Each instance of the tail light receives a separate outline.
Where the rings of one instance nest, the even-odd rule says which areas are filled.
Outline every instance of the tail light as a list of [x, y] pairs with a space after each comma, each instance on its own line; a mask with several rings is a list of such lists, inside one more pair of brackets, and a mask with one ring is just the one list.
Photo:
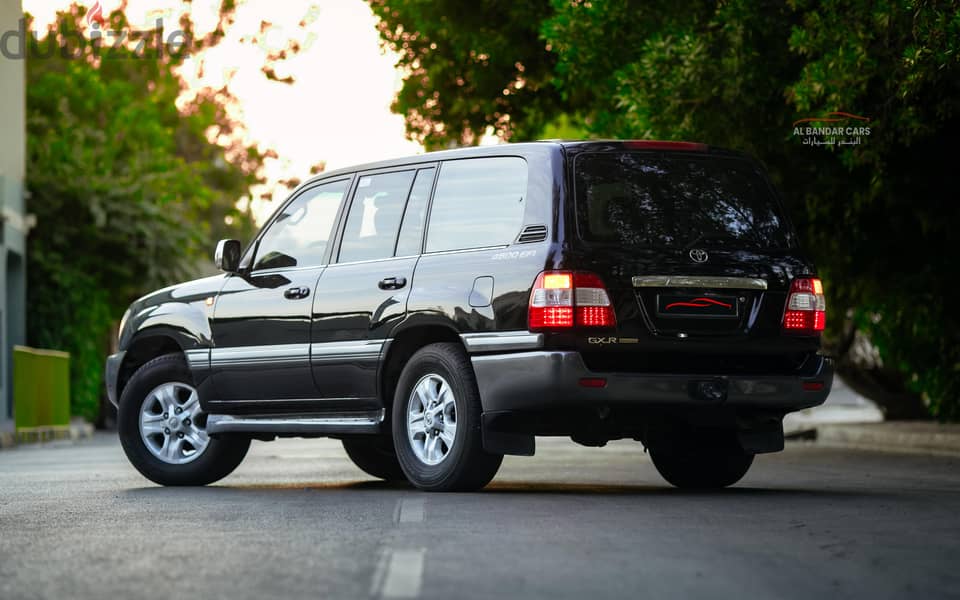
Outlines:
[[616, 326], [616, 318], [609, 296], [601, 279], [594, 273], [561, 271], [545, 271], [538, 275], [531, 292], [528, 309], [528, 324], [530, 330], [582, 327], [600, 327], [607, 328]]
[[816, 278], [797, 278], [792, 282], [783, 319], [783, 330], [789, 333], [806, 334], [811, 335], [818, 334], [824, 330], [825, 324], [826, 307], [821, 280]]

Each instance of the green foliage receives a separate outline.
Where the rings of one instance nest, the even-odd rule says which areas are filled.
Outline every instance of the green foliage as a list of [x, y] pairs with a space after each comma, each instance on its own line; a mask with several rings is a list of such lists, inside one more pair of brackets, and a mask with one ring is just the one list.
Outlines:
[[537, 36], [537, 26], [548, 12], [548, 0], [517, 2], [502, 0], [480, 0], [467, 6], [455, 0], [407, 1], [369, 0], [373, 11], [381, 20], [378, 27], [385, 45], [401, 55], [401, 65], [409, 73], [392, 109], [406, 117], [408, 136], [432, 150], [455, 144], [476, 144], [489, 127], [502, 137], [518, 136], [524, 138], [534, 136], [556, 111], [559, 95], [550, 83], [554, 61], [553, 56], [543, 51], [543, 43]]
[[30, 285], [39, 285], [42, 292], [61, 294], [53, 301], [45, 301], [30, 293], [31, 304], [28, 314], [30, 344], [37, 347], [60, 349], [70, 352], [70, 377], [71, 413], [92, 421], [97, 418], [100, 405], [99, 399], [103, 389], [102, 375], [105, 350], [108, 346], [107, 334], [116, 315], [108, 291], [98, 287], [97, 278], [75, 270], [50, 268], [42, 262], [46, 254], [31, 257]]
[[588, 138], [591, 134], [582, 123], [577, 119], [566, 114], [561, 114], [555, 119], [545, 124], [541, 133], [542, 139], [563, 139], [567, 140]]
[[[73, 413], [92, 419], [96, 416], [102, 391], [103, 359], [109, 347], [111, 327], [129, 302], [146, 291], [195, 275], [193, 267], [201, 257], [208, 257], [215, 238], [247, 236], [253, 227], [250, 215], [237, 209], [236, 202], [256, 180], [261, 158], [257, 152], [219, 146], [208, 141], [207, 130], [217, 128], [222, 132], [232, 127], [225, 113], [226, 92], [208, 90], [178, 110], [175, 103], [183, 85], [173, 71], [183, 57], [136, 56], [130, 48], [117, 55], [95, 54], [94, 47], [88, 44], [82, 57], [64, 59], [56, 49], [61, 39], [50, 33], [40, 45], [40, 56], [27, 61], [27, 165], [28, 211], [37, 216], [37, 226], [28, 237], [28, 330], [31, 344], [70, 352]], [[72, 12], [60, 14], [58, 30], [81, 30], [83, 11], [74, 5]], [[111, 29], [126, 29], [122, 13], [111, 15]], [[225, 225], [226, 216], [232, 217], [233, 227]]]
[[[761, 158], [786, 196], [806, 247], [818, 263], [830, 299], [829, 333], [837, 342], [845, 314], [878, 346], [885, 366], [899, 372], [910, 389], [922, 394], [931, 413], [943, 419], [960, 419], [960, 318], [953, 304], [959, 293], [955, 267], [960, 255], [952, 240], [960, 215], [955, 199], [960, 180], [955, 145], [960, 129], [960, 5], [955, 1], [874, 0], [759, 2], [747, 0], [675, 2], [628, 0], [556, 0], [527, 11], [528, 22], [505, 24], [506, 5], [486, 1], [463, 13], [433, 9], [433, 4], [410, 0], [391, 3], [388, 11], [379, 0], [370, 0], [381, 19], [380, 32], [391, 48], [399, 46], [398, 30], [416, 41], [414, 50], [401, 55], [400, 66], [410, 70], [394, 109], [406, 115], [411, 133], [429, 132], [434, 144], [476, 142], [458, 133], [465, 114], [473, 125], [508, 120], [513, 141], [536, 138], [547, 124], [562, 123], [566, 115], [596, 137], [690, 139], [742, 150]], [[860, 145], [841, 148], [804, 146], [792, 133], [794, 120], [823, 116], [835, 110], [870, 117], [871, 134]], [[495, 86], [474, 85], [476, 79], [493, 75], [499, 85], [512, 77], [508, 64], [539, 65], [522, 104], [504, 104]], [[490, 66], [484, 72], [470, 59], [472, 49], [482, 49]], [[493, 24], [495, 43], [487, 44], [477, 23]], [[419, 110], [416, 98], [443, 98], [428, 111]], [[530, 30], [540, 33], [536, 44]]]

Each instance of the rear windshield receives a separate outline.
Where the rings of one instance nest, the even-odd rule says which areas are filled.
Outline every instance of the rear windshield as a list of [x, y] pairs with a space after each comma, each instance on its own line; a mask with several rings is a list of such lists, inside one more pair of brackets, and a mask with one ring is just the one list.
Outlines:
[[585, 241], [633, 247], [667, 246], [676, 247], [742, 247], [766, 249], [788, 248], [793, 245], [791, 230], [768, 184], [751, 163], [739, 159], [672, 155], [668, 157], [641, 152], [584, 153], [575, 159], [575, 187], [579, 234]]

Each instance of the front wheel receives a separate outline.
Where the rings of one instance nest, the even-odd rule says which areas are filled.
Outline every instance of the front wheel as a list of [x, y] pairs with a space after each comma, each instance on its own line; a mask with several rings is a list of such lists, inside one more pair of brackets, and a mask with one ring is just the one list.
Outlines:
[[210, 438], [206, 432], [206, 415], [200, 407], [199, 397], [184, 359], [181, 354], [169, 354], [151, 360], [136, 371], [124, 389], [120, 401], [118, 417], [119, 436], [124, 450], [129, 460], [140, 473], [155, 483], [169, 486], [206, 485], [227, 476], [238, 466], [245, 456], [251, 439], [243, 437]]
[[703, 437], [690, 437], [683, 441], [678, 441], [668, 447], [651, 447], [650, 452], [653, 463], [662, 477], [675, 487], [687, 489], [718, 489], [730, 486], [737, 482], [746, 474], [753, 462], [754, 455], [745, 452], [737, 442], [733, 434], [709, 434]]
[[428, 491], [472, 491], [484, 487], [496, 475], [504, 455], [486, 453], [482, 447], [481, 428], [481, 403], [472, 367], [468, 358], [460, 346], [448, 342], [428, 345], [416, 352], [403, 369], [396, 389], [393, 410], [393, 435], [397, 457], [406, 476], [417, 488]]

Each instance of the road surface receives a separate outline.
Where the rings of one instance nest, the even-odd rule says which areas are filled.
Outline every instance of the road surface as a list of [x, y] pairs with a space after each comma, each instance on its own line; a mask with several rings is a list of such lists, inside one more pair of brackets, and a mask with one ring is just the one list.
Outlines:
[[539, 440], [536, 458], [508, 458], [498, 477], [485, 492], [476, 494], [427, 494], [370, 480], [352, 466], [335, 440], [255, 442], [245, 463], [230, 477], [209, 488], [160, 488], [143, 479], [128, 465], [114, 436], [102, 434], [77, 444], [24, 447], [0, 452], [0, 599], [29, 598], [112, 599], [131, 598], [501, 598], [673, 598], [960, 598], [960, 460], [790, 445], [783, 454], [759, 456], [748, 476], [736, 487], [720, 493], [687, 493], [667, 487], [637, 443], [619, 441], [601, 449], [583, 448], [565, 440]]

